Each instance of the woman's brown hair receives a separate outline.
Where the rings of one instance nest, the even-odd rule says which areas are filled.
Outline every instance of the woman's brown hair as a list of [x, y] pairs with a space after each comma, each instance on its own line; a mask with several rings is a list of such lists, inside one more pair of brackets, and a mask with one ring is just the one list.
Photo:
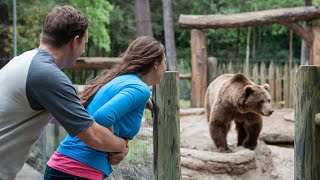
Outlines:
[[142, 36], [130, 43], [130, 44], [125, 52], [121, 58], [121, 62], [109, 71], [106, 75], [102, 76], [95, 80], [93, 84], [87, 86], [79, 95], [82, 103], [85, 107], [89, 104], [93, 97], [101, 87], [113, 79], [121, 75], [126, 74], [131, 74], [144, 75], [148, 73], [153, 67], [156, 61], [160, 63], [164, 58], [165, 49], [163, 45], [152, 37], [148, 36]]

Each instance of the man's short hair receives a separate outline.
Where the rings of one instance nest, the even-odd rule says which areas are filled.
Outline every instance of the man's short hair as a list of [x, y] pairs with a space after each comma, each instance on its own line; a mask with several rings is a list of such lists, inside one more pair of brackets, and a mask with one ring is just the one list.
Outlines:
[[58, 48], [66, 44], [73, 38], [78, 35], [81, 39], [84, 36], [89, 24], [87, 18], [83, 15], [76, 9], [70, 6], [63, 5], [65, 6], [58, 6], [54, 7], [51, 11], [46, 17], [43, 22], [41, 37], [41, 43], [48, 44], [56, 48]]

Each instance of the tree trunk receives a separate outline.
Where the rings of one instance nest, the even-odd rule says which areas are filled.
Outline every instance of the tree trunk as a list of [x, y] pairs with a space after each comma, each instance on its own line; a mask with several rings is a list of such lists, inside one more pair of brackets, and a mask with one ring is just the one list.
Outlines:
[[135, 10], [136, 28], [136, 35], [137, 37], [141, 36], [145, 36], [145, 35], [149, 36], [153, 36], [152, 26], [151, 22], [151, 18], [150, 9], [149, 0], [135, 0]]
[[168, 70], [171, 71], [176, 70], [176, 52], [175, 39], [173, 23], [172, 17], [172, 13], [171, 0], [162, 0], [163, 6], [164, 25], [165, 41], [166, 53], [168, 65]]

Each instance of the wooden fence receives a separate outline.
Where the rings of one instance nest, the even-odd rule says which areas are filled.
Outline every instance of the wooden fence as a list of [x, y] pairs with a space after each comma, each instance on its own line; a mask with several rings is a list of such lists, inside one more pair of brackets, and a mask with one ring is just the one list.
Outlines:
[[[270, 87], [270, 93], [272, 98], [273, 104], [275, 108], [293, 108], [294, 104], [294, 87], [295, 75], [298, 68], [298, 64], [294, 64], [291, 66], [288, 64], [277, 64], [272, 61], [268, 64], [263, 62], [259, 63], [250, 64], [250, 78], [257, 84], [263, 84], [268, 83]], [[221, 74], [230, 73], [241, 73], [245, 74], [245, 64], [241, 64], [240, 67], [236, 67], [232, 62], [226, 63], [218, 63], [215, 58], [208, 58], [208, 84]]]

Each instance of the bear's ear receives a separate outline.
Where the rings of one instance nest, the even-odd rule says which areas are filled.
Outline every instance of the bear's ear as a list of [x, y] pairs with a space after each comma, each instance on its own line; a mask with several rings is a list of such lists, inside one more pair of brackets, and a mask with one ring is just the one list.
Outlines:
[[244, 88], [244, 93], [247, 97], [248, 96], [253, 93], [254, 89], [253, 91], [253, 86], [251, 85], [246, 85]]
[[268, 91], [269, 91], [269, 85], [267, 84], [263, 84], [262, 87]]

